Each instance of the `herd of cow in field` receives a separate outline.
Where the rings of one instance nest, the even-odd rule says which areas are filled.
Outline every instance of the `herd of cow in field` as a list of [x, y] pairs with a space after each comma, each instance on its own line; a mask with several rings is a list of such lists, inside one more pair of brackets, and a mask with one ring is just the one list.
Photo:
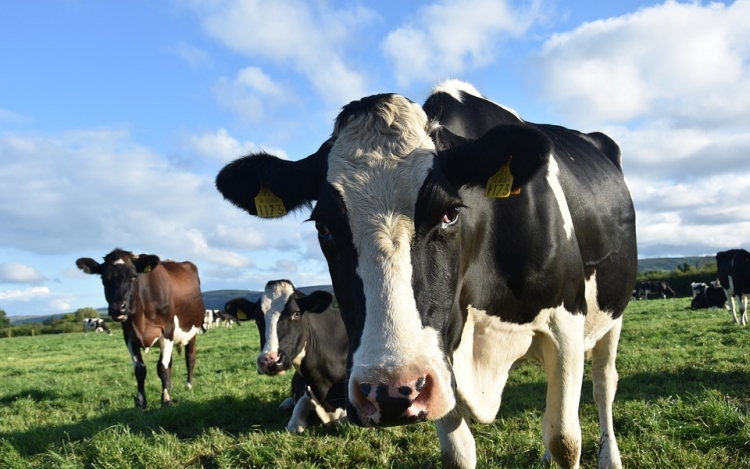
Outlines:
[[[618, 379], [615, 363], [623, 313], [633, 294], [637, 267], [635, 211], [623, 176], [619, 146], [606, 135], [526, 122], [513, 111], [491, 102], [469, 84], [451, 79], [436, 86], [422, 106], [394, 93], [370, 96], [344, 106], [335, 121], [333, 133], [313, 154], [293, 162], [260, 151], [228, 164], [216, 177], [216, 187], [229, 202], [257, 217], [282, 217], [296, 210], [308, 209], [328, 264], [336, 299], [328, 292], [301, 293], [289, 280], [270, 281], [256, 303], [240, 298], [228, 302], [221, 313], [239, 321], [256, 321], [262, 342], [256, 369], [271, 376], [293, 369], [292, 397], [281, 404], [293, 412], [287, 430], [303, 432], [312, 419], [374, 427], [435, 421], [444, 468], [475, 468], [477, 449], [468, 423], [494, 421], [509, 373], [520, 362], [533, 359], [543, 367], [549, 381], [542, 429], [546, 460], [567, 468], [579, 468], [582, 440], [578, 412], [586, 353], [591, 354], [594, 397], [599, 417], [598, 468], [622, 468], [611, 410]], [[170, 405], [172, 346], [184, 345], [188, 387], [192, 387], [196, 337], [206, 317], [196, 265], [115, 249], [101, 263], [86, 257], [75, 262], [82, 271], [101, 276], [110, 318], [121, 323], [137, 381], [136, 407], [146, 407], [144, 387], [146, 368], [140, 352], [159, 342], [161, 350], [156, 370], [162, 383], [161, 404]], [[750, 276], [738, 277], [750, 264], [747, 253], [734, 252], [726, 278], [722, 273], [723, 256], [719, 261], [721, 285], [733, 296], [744, 294]], [[740, 304], [741, 323], [746, 324], [744, 296]]]

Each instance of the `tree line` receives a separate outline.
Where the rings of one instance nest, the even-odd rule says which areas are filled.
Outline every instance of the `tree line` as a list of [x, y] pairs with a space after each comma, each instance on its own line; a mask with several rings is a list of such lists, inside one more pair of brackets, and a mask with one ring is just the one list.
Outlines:
[[[54, 316], [40, 323], [12, 324], [5, 311], [0, 308], [0, 338], [8, 338], [12, 337], [57, 334], [73, 332], [83, 332], [83, 324], [82, 322], [84, 318], [100, 318], [99, 312], [93, 308], [80, 308], [74, 312]], [[109, 318], [103, 318], [111, 329], [120, 329], [122, 325], [110, 321]]]

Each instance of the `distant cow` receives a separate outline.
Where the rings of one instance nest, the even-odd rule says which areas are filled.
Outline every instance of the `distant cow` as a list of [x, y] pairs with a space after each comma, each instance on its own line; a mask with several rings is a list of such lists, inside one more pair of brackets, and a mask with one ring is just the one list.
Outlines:
[[135, 400], [136, 407], [146, 408], [146, 399], [144, 386], [146, 375], [146, 366], [142, 358], [141, 349], [147, 350], [159, 340], [161, 351], [156, 371], [162, 382], [161, 404], [166, 406], [172, 403], [169, 391], [171, 384], [172, 351], [174, 344], [184, 345], [187, 370], [187, 387], [192, 388], [196, 349], [196, 336], [202, 325], [205, 309], [201, 293], [197, 267], [191, 262], [160, 261], [159, 256], [143, 254], [137, 255], [118, 248], [105, 256], [101, 264], [90, 258], [81, 258], [76, 261], [77, 267], [86, 273], [101, 275], [110, 317], [123, 325], [124, 338], [133, 362], [138, 391]]
[[676, 297], [676, 294], [667, 282], [663, 281], [645, 281], [640, 283], [639, 289], [643, 298], [645, 299], [649, 299], [649, 295], [654, 295], [658, 298], [662, 298], [663, 299]]
[[221, 326], [230, 327], [236, 323], [240, 323], [234, 318], [226, 314], [223, 310], [215, 309], [206, 309], [202, 326], [202, 331], [204, 332], [210, 329]]
[[718, 287], [708, 286], [701, 291], [691, 300], [691, 309], [700, 309], [724, 307], [726, 306], [727, 298], [723, 289], [724, 288]]
[[[269, 281], [259, 302], [265, 328], [265, 341], [257, 361], [258, 373], [270, 375], [280, 374], [292, 367], [304, 378], [306, 394], [297, 399], [292, 417], [287, 426], [289, 432], [303, 432], [309, 425], [307, 417], [312, 412], [324, 423], [345, 421], [345, 415], [348, 343], [345, 326], [337, 308], [332, 307], [333, 295], [324, 291], [314, 291], [309, 296], [297, 290], [289, 280]], [[228, 314], [232, 315], [232, 308], [225, 308]], [[256, 313], [246, 315], [246, 317], [258, 317]]]
[[[733, 249], [731, 250], [718, 252], [716, 256], [719, 280], [724, 290], [727, 299], [731, 307], [734, 322], [745, 326], [747, 323], [747, 294], [750, 294], [750, 253], [743, 249]], [[740, 318], [738, 319], [736, 308], [736, 304], [739, 304], [740, 314]]]
[[87, 335], [88, 331], [92, 330], [96, 332], [100, 332], [104, 331], [111, 336], [111, 331], [104, 320], [100, 318], [84, 318], [82, 322], [85, 334]]
[[614, 432], [612, 409], [617, 380], [615, 360], [622, 319], [637, 272], [635, 213], [623, 173], [619, 146], [603, 133], [583, 133], [553, 125], [529, 123], [513, 112], [486, 99], [470, 84], [450, 81], [437, 86], [423, 106], [397, 94], [378, 94], [347, 104], [336, 118], [332, 135], [313, 155], [293, 161], [258, 152], [228, 164], [216, 177], [217, 188], [232, 202], [256, 216], [281, 216], [315, 204], [310, 217], [315, 224], [350, 340], [347, 414], [350, 420], [363, 426], [384, 426], [436, 420], [444, 467], [475, 467], [477, 454], [469, 422], [492, 422], [497, 415], [510, 371], [522, 360], [538, 361], [548, 376], [545, 414], [541, 425], [547, 463], [552, 456], [560, 467], [579, 467], [582, 439], [578, 413], [586, 352], [591, 351], [594, 399], [599, 408], [599, 467], [622, 467]]

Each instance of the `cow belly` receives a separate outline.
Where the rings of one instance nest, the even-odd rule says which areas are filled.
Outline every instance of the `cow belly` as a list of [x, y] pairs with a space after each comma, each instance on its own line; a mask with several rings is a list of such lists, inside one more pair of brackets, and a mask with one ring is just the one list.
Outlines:
[[177, 344], [185, 345], [196, 336], [200, 328], [193, 326], [187, 331], [184, 331], [180, 326], [179, 319], [177, 316], [174, 317], [175, 327], [173, 334], [172, 341]]

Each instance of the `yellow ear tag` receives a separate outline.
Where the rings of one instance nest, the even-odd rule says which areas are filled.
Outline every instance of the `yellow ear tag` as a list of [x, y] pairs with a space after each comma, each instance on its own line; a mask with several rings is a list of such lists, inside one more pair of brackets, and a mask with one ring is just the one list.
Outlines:
[[258, 194], [254, 199], [257, 215], [263, 218], [268, 218], [281, 217], [287, 214], [284, 204], [282, 199], [275, 195], [267, 186], [263, 185]]
[[152, 270], [150, 265], [148, 265], [144, 268], [143, 272], [145, 273], [149, 273]]
[[[500, 168], [497, 173], [496, 173], [488, 179], [484, 195], [489, 198], [506, 198], [510, 195], [514, 178], [510, 170], [510, 160]], [[516, 190], [514, 193], [518, 193]]]
[[247, 320], [247, 315], [242, 310], [238, 309], [236, 315], [238, 319], [243, 320]]

